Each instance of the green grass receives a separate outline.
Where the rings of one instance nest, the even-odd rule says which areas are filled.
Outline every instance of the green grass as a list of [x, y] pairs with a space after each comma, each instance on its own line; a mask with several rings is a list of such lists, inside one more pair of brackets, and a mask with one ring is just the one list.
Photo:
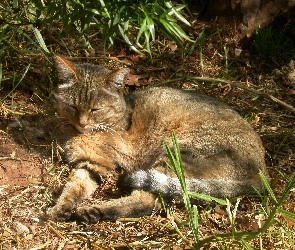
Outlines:
[[150, 53], [150, 42], [157, 39], [157, 33], [165, 33], [181, 47], [184, 41], [190, 41], [190, 37], [184, 32], [179, 23], [189, 26], [191, 25], [183, 15], [182, 12], [186, 5], [184, 4], [175, 4], [170, 1], [164, 0], [143, 0], [139, 1], [117, 0], [106, 1], [102, 0], [96, 1], [74, 0], [69, 1], [55, 0], [45, 2], [37, 0], [31, 0], [27, 1], [8, 1], [0, 6], [2, 10], [9, 14], [10, 18], [6, 21], [9, 26], [19, 23], [36, 26], [43, 25], [49, 25], [53, 22], [60, 22], [61, 26], [61, 31], [66, 34], [74, 28], [78, 31], [84, 40], [87, 47], [91, 47], [90, 38], [94, 36], [100, 36], [105, 47], [112, 46], [115, 39], [119, 38], [123, 39], [129, 48], [139, 53], [143, 51]]
[[277, 56], [290, 58], [294, 58], [295, 52], [293, 48], [294, 48], [294, 44], [291, 38], [287, 36], [285, 30], [283, 29], [273, 29], [272, 26], [269, 26], [263, 29], [261, 28], [257, 29], [254, 35], [253, 46], [255, 51], [265, 58], [269, 58]]
[[[96, 1], [74, 0], [69, 1], [57, 0], [48, 1], [30, 0], [17, 0], [11, 1], [5, 0], [0, 3], [0, 88], [6, 86], [13, 89], [15, 84], [21, 80], [28, 66], [30, 71], [34, 68], [38, 69], [45, 65], [48, 69], [44, 73], [51, 84], [56, 81], [52, 72], [53, 67], [51, 56], [55, 53], [67, 53], [70, 57], [74, 51], [81, 50], [88, 51], [99, 46], [99, 50], [104, 50], [114, 46], [115, 42], [120, 43], [139, 54], [151, 57], [155, 48], [151, 47], [151, 42], [156, 41], [161, 37], [167, 37], [175, 43], [179, 49], [183, 49], [185, 44], [193, 42], [182, 27], [191, 26], [184, 14], [185, 2], [179, 4], [165, 0], [150, 0], [130, 1], [126, 0]], [[31, 85], [37, 85], [47, 91], [48, 87], [35, 81]], [[40, 55], [44, 61], [40, 65]], [[72, 40], [71, 45], [66, 39]]]
[[[196, 61], [193, 67], [197, 68], [199, 57], [202, 70], [206, 67], [209, 60], [203, 60], [206, 56], [210, 59], [202, 50], [208, 44], [208, 40], [222, 30], [202, 30], [193, 39], [183, 29], [189, 26], [189, 15], [186, 11], [185, 1], [178, 5], [174, 2], [161, 0], [131, 1], [114, 0], [108, 1], [100, 0], [95, 3], [90, 1], [65, 1], [59, 0], [45, 1], [29, 0], [25, 1], [17, 0], [12, 1], [4, 0], [0, 4], [0, 90], [6, 87], [8, 91], [0, 101], [1, 108], [5, 106], [4, 111], [14, 115], [23, 115], [13, 109], [13, 92], [21, 87], [33, 93], [39, 87], [48, 94], [55, 82], [51, 54], [61, 52], [70, 56], [76, 51], [87, 51], [95, 46], [98, 40], [100, 46], [106, 49], [118, 44], [125, 44], [131, 50], [142, 54], [151, 55], [158, 52], [153, 45], [153, 41], [161, 43], [164, 38], [173, 42], [188, 55], [201, 55], [185, 62]], [[291, 232], [284, 220], [285, 218], [295, 219], [294, 213], [285, 209], [288, 198], [294, 185], [294, 173], [289, 177], [287, 182], [280, 194], [275, 193], [271, 188], [265, 178], [261, 176], [267, 191], [267, 195], [260, 195], [261, 201], [258, 215], [267, 219], [258, 232], [242, 232], [237, 229], [235, 217], [240, 208], [241, 203], [224, 200], [185, 191], [185, 181], [181, 164], [181, 158], [175, 135], [174, 136], [174, 150], [168, 152], [171, 162], [170, 164], [180, 178], [185, 195], [184, 199], [192, 234], [184, 237], [192, 237], [194, 242], [191, 247], [197, 249], [215, 243], [222, 249], [231, 249], [232, 244], [244, 249], [251, 249], [255, 247], [259, 249], [267, 248], [265, 238], [275, 238], [286, 248], [295, 248]], [[200, 209], [190, 204], [190, 197], [211, 201], [220, 204], [227, 212], [231, 227], [231, 232], [213, 235], [205, 238], [200, 236], [200, 229], [202, 225]], [[271, 27], [261, 31], [257, 31], [253, 45], [257, 52], [270, 57], [278, 53], [288, 52], [289, 41], [280, 36], [277, 37]], [[193, 77], [166, 78], [169, 82], [193, 80], [205, 81], [199, 77], [195, 69]], [[221, 74], [224, 78], [230, 74], [231, 61], [227, 57]], [[44, 69], [45, 78], [41, 83], [39, 78], [32, 75], [33, 69]], [[227, 46], [224, 50], [219, 52], [227, 54]], [[169, 68], [164, 63], [163, 72]], [[209, 75], [216, 75], [213, 68]], [[68, 41], [74, 40], [73, 45]], [[188, 64], [186, 69], [192, 67]]]
[[[231, 246], [237, 245], [243, 249], [256, 249], [252, 242], [259, 241], [259, 249], [265, 249], [263, 237], [266, 236], [279, 236], [281, 231], [282, 232], [290, 237], [284, 240], [284, 246], [294, 248], [295, 246], [292, 237], [293, 232], [286, 227], [280, 218], [288, 218], [295, 219], [295, 214], [282, 208], [283, 205], [292, 192], [295, 186], [295, 170], [289, 178], [287, 184], [279, 198], [277, 198], [266, 177], [260, 172], [260, 178], [266, 190], [267, 194], [263, 194], [257, 193], [261, 199], [262, 213], [266, 219], [265, 222], [258, 232], [242, 232], [237, 229], [235, 220], [240, 200], [238, 197], [235, 205], [232, 205], [228, 199], [225, 200], [219, 199], [202, 194], [191, 193], [187, 191], [179, 147], [175, 133], [173, 131], [172, 136], [173, 147], [172, 151], [164, 140], [164, 144], [170, 163], [166, 164], [175, 172], [180, 182], [183, 192], [183, 199], [186, 211], [188, 216], [189, 226], [192, 232], [194, 244], [189, 247], [192, 249], [199, 249], [213, 242], [217, 242], [221, 249], [231, 249]], [[198, 208], [190, 203], [190, 198], [195, 198], [202, 199], [206, 201], [214, 201], [226, 207], [226, 209], [231, 226], [231, 232], [229, 233], [220, 234], [201, 239], [198, 233], [199, 222]]]

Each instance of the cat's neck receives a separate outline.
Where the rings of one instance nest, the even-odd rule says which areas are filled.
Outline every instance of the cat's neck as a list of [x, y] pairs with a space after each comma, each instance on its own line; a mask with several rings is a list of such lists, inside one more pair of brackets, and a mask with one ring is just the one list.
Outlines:
[[124, 115], [121, 120], [117, 123], [115, 127], [117, 131], [118, 130], [125, 131], [129, 130], [129, 129], [131, 125], [132, 115], [134, 107], [134, 95], [130, 94], [131, 95], [125, 95], [124, 98], [126, 105], [126, 109]]

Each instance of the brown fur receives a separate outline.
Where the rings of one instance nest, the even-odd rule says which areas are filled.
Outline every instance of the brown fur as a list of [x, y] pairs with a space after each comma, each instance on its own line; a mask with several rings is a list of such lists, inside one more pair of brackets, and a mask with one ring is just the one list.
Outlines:
[[122, 89], [129, 72], [128, 68], [114, 71], [98, 66], [86, 64], [74, 64], [56, 56], [56, 64], [59, 75], [60, 83], [54, 96], [58, 113], [70, 121], [82, 134], [71, 139], [65, 146], [67, 160], [77, 169], [73, 177], [69, 180], [55, 206], [49, 209], [48, 213], [51, 218], [63, 220], [69, 218], [72, 210], [82, 200], [88, 197], [98, 186], [96, 179], [103, 178], [110, 172], [115, 174], [118, 167], [124, 170], [124, 175], [118, 177], [120, 186], [134, 191], [129, 196], [107, 202], [99, 206], [81, 207], [77, 208], [76, 216], [84, 221], [93, 222], [106, 219], [113, 220], [119, 217], [139, 216], [151, 213], [155, 205], [156, 194], [161, 191], [165, 197], [182, 195], [179, 183], [172, 172], [165, 164], [166, 154], [162, 144], [164, 137], [171, 146], [170, 138], [172, 130], [176, 133], [181, 152], [188, 190], [219, 197], [232, 197], [255, 193], [252, 185], [261, 191], [263, 188], [258, 174], [260, 170], [267, 176], [264, 159], [264, 150], [261, 140], [248, 123], [244, 120], [231, 108], [219, 100], [202, 95], [192, 91], [186, 91], [167, 88], [151, 88], [123, 97]]

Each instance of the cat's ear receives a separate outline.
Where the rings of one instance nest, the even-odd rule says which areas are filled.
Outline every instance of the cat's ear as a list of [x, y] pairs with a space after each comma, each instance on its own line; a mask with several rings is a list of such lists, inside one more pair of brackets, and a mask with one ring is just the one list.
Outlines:
[[125, 83], [126, 82], [129, 75], [130, 70], [127, 68], [124, 68], [113, 71], [108, 77], [108, 83], [117, 89], [122, 89], [120, 88], [124, 87]]
[[61, 81], [61, 85], [58, 87], [60, 87], [65, 84], [68, 84], [68, 81], [71, 79], [76, 78], [75, 66], [74, 63], [71, 62], [59, 56], [55, 56], [54, 58], [56, 67], [58, 72], [58, 77]]

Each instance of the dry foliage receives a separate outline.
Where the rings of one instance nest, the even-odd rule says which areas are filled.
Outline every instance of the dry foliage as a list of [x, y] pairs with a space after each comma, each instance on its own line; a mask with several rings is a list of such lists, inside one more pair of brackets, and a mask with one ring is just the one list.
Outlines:
[[[62, 143], [77, 132], [69, 125], [56, 119], [48, 94], [55, 84], [53, 78], [49, 78], [52, 66], [47, 66], [41, 54], [23, 54], [23, 58], [32, 62], [33, 67], [27, 73], [22, 84], [12, 91], [2, 88], [0, 96], [1, 103], [0, 110], [0, 238], [0, 249], [189, 249], [192, 239], [190, 231], [186, 224], [181, 222], [186, 219], [184, 208], [176, 202], [171, 204], [170, 212], [166, 215], [157, 210], [152, 216], [144, 218], [119, 220], [115, 222], [103, 222], [92, 225], [81, 225], [74, 222], [61, 223], [46, 220], [45, 211], [53, 202], [52, 198], [57, 197], [71, 169], [61, 161]], [[272, 95], [292, 107], [295, 106], [294, 94], [295, 84], [288, 78], [294, 74], [294, 65], [286, 63], [288, 59], [284, 60], [285, 64], [275, 58], [265, 59], [239, 47], [235, 29], [222, 20], [215, 22], [194, 22], [191, 32], [198, 32], [205, 27], [208, 36], [218, 30], [217, 34], [208, 39], [202, 46], [202, 51], [197, 47], [191, 49], [190, 53], [182, 53], [173, 42], [161, 38], [153, 44], [154, 51], [153, 60], [128, 53], [125, 46], [118, 43], [117, 47], [103, 55], [99, 50], [81, 50], [72, 38], [66, 36], [64, 40], [76, 60], [97, 63], [113, 68], [128, 64], [134, 75], [125, 91], [133, 91], [146, 85], [157, 84], [171, 80], [173, 87], [194, 88], [209, 95], [215, 96], [235, 107], [238, 112], [250, 122], [262, 138], [267, 152], [267, 164], [272, 180], [271, 186], [279, 198], [287, 179], [295, 169], [295, 147], [294, 112], [266, 96]], [[226, 208], [221, 206], [204, 205], [199, 207], [200, 221], [199, 235], [201, 240], [213, 235], [231, 233], [232, 229]], [[263, 207], [259, 198], [244, 197], [238, 206], [235, 224], [238, 231], [257, 232], [266, 219], [263, 215]], [[292, 249], [294, 240], [295, 220], [278, 216], [280, 222], [275, 222], [270, 233], [262, 237], [263, 247], [267, 249]], [[119, 196], [115, 187], [111, 175], [94, 195], [98, 202]], [[206, 81], [187, 80], [184, 75], [221, 78], [227, 80], [241, 81], [244, 89], [225, 83]], [[241, 244], [231, 241], [229, 236], [219, 243], [209, 241], [202, 249], [223, 249], [226, 244], [229, 249], [241, 249]], [[46, 41], [52, 52], [65, 55], [65, 48], [56, 43], [53, 33], [45, 35]], [[282, 207], [295, 214], [295, 200], [293, 192]], [[15, 69], [23, 73], [23, 61], [14, 56]], [[10, 72], [11, 68], [7, 64], [3, 69], [4, 75]], [[250, 243], [256, 247], [261, 243], [257, 240]], [[93, 38], [92, 44], [99, 44], [99, 39]], [[173, 82], [174, 78], [181, 78], [181, 81]], [[256, 93], [264, 93], [263, 97]]]

